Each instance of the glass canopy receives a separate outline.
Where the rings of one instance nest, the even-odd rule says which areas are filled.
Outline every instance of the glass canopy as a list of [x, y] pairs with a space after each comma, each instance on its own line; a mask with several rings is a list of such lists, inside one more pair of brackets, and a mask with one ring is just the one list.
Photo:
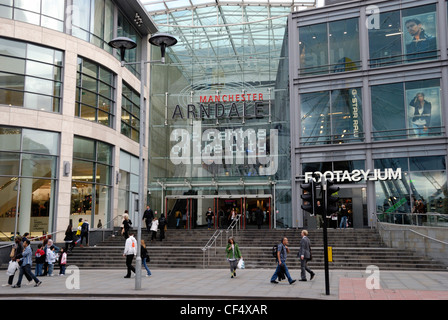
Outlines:
[[168, 55], [173, 63], [181, 70], [183, 75], [196, 89], [200, 89], [203, 79], [212, 76], [215, 83], [224, 82], [228, 85], [232, 83], [243, 83], [262, 82], [269, 79], [277, 72], [280, 54], [285, 35], [288, 14], [292, 11], [302, 10], [316, 5], [316, 0], [229, 0], [225, 1], [217, 0], [140, 0], [152, 17], [160, 32], [168, 32], [175, 36], [179, 41], [177, 45], [167, 50]]

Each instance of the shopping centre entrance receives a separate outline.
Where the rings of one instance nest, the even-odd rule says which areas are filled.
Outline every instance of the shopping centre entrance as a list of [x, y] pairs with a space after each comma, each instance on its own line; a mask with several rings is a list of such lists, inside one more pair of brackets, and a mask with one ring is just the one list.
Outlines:
[[239, 196], [221, 195], [210, 195], [206, 196], [196, 195], [171, 195], [165, 197], [165, 209], [167, 213], [168, 227], [182, 229], [208, 228], [208, 224], [206, 218], [206, 213], [210, 207], [214, 217], [210, 227], [213, 229], [220, 228], [226, 228], [231, 224], [233, 212], [240, 217], [238, 227], [242, 229], [254, 228], [267, 229], [273, 228], [272, 201], [272, 195], [245, 195]]

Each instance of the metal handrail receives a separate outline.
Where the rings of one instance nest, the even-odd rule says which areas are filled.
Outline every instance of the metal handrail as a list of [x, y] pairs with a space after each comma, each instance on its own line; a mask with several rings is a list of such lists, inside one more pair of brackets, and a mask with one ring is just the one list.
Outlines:
[[[209, 250], [214, 244], [215, 248], [215, 256], [217, 252], [216, 241], [220, 236], [221, 240], [221, 248], [223, 244], [222, 240], [222, 236], [223, 230], [221, 229], [217, 229], [208, 241], [206, 245], [201, 249], [203, 252], [203, 266], [205, 269], [205, 257], [206, 251], [208, 254], [208, 261], [207, 265], [211, 264], [210, 263], [210, 255]], [[240, 220], [241, 215], [239, 214], [236, 219], [234, 219], [225, 231], [227, 236], [228, 232], [232, 232], [232, 237], [233, 235], [233, 229], [237, 230], [236, 229]]]

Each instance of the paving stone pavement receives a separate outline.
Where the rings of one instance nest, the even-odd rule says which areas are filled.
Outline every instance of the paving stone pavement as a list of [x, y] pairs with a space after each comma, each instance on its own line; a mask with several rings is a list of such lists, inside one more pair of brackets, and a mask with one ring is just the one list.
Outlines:
[[[298, 281], [291, 285], [286, 280], [276, 284], [269, 283], [275, 269], [249, 269], [237, 270], [237, 277], [231, 279], [228, 269], [151, 269], [152, 275], [146, 278], [146, 271], [142, 269], [141, 289], [135, 290], [135, 278], [125, 279], [125, 268], [118, 270], [78, 269], [69, 266], [65, 276], [58, 276], [58, 267], [53, 277], [39, 277], [43, 284], [36, 288], [33, 283], [29, 284], [24, 276], [21, 288], [13, 288], [6, 286], [0, 286], [0, 299], [12, 299], [18, 296], [34, 299], [48, 298], [69, 299], [74, 297], [78, 299], [180, 299], [203, 300], [224, 299], [280, 300], [301, 299], [324, 300], [371, 300], [390, 299], [413, 300], [427, 299], [436, 300], [448, 300], [448, 272], [384, 271], [379, 270], [375, 272], [367, 271], [329, 270], [330, 295], [326, 295], [324, 270], [316, 270], [316, 276], [312, 281], [302, 282]], [[8, 277], [5, 270], [0, 275], [0, 284], [6, 284]], [[299, 279], [300, 270], [289, 269], [293, 279]], [[14, 279], [14, 285], [18, 277], [18, 271]]]

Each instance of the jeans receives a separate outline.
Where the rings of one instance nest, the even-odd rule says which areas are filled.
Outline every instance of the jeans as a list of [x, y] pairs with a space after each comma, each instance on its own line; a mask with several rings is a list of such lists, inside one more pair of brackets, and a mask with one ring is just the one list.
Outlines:
[[43, 267], [43, 263], [37, 263], [35, 269], [35, 275], [37, 276], [41, 276], [42, 274]]
[[142, 263], [145, 268], [147, 272], [147, 275], [150, 276], [151, 274], [151, 273], [147, 265], [146, 258], [142, 258]]
[[290, 284], [293, 280], [289, 273], [289, 271], [286, 265], [285, 261], [281, 261], [281, 264], [278, 264], [277, 262], [277, 267], [272, 277], [271, 278], [271, 282], [276, 281], [279, 272], [282, 265], [284, 266], [284, 268], [285, 274]]
[[39, 282], [39, 279], [32, 273], [30, 264], [25, 265], [21, 266], [17, 284], [19, 286], [21, 285], [22, 279], [24, 274], [30, 277], [31, 278], [37, 283]]
[[52, 276], [54, 267], [54, 264], [50, 264], [49, 262], [48, 267], [48, 271], [47, 275]]
[[347, 218], [348, 217], [344, 216], [341, 218], [340, 227], [341, 228], [346, 228], [347, 224]]

